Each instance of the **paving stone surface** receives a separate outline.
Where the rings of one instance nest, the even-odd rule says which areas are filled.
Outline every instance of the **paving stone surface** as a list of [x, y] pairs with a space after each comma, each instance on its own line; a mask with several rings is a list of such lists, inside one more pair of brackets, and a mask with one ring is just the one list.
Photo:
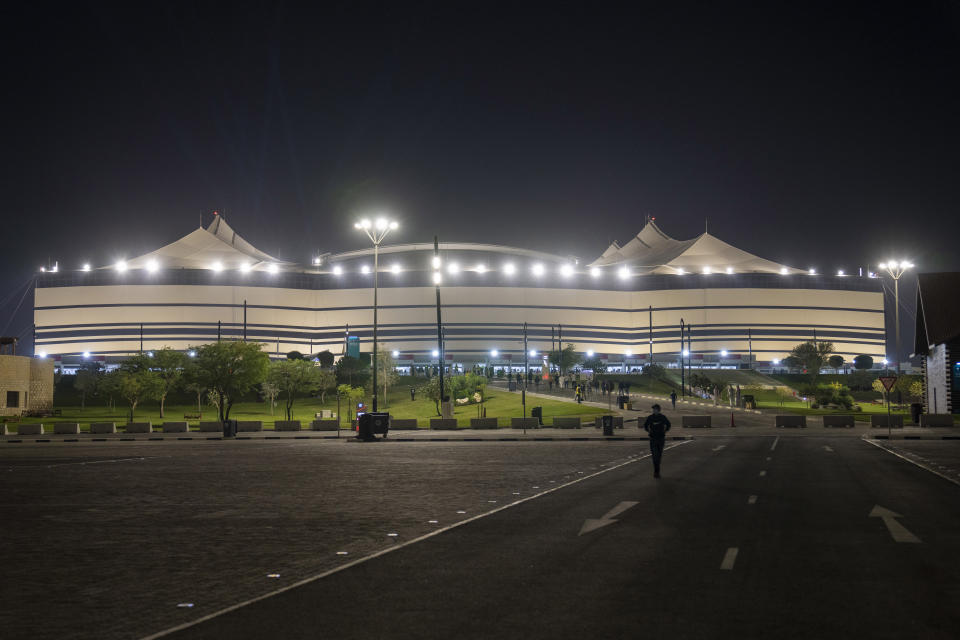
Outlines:
[[[0, 627], [4, 638], [126, 638], [144, 636], [275, 589], [617, 463], [646, 451], [646, 442], [406, 442], [361, 444], [332, 440], [156, 441], [21, 444], [0, 448], [2, 530], [0, 600]], [[359, 594], [343, 593], [346, 606]]]

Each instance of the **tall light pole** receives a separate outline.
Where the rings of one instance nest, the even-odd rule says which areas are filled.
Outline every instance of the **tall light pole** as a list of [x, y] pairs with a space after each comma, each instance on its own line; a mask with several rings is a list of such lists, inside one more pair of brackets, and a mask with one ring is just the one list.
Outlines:
[[895, 353], [897, 375], [899, 376], [901, 372], [900, 337], [899, 298], [899, 280], [905, 271], [915, 266], [908, 261], [901, 261], [892, 260], [878, 265], [880, 269], [885, 271], [894, 281], [895, 305], [895, 337], [896, 355]]
[[374, 245], [374, 261], [373, 276], [374, 280], [373, 325], [373, 354], [372, 359], [373, 373], [372, 412], [378, 412], [377, 381], [378, 375], [377, 366], [378, 308], [378, 256], [379, 246], [390, 230], [398, 228], [398, 223], [381, 217], [372, 222], [368, 219], [363, 219], [355, 224], [355, 228], [363, 230]]

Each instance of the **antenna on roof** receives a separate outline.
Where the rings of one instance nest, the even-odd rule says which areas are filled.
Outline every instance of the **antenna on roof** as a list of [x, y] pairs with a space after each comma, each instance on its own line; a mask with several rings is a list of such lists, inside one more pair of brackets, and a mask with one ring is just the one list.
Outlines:
[[708, 220], [709, 219], [705, 218], [705, 233], [708, 233]]

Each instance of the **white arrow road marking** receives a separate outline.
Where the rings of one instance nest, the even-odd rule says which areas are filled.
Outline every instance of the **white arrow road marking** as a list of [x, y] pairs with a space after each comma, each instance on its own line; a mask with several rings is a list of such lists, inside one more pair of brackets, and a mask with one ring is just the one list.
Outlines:
[[896, 542], [905, 543], [921, 543], [921, 540], [908, 530], [895, 519], [903, 516], [876, 504], [868, 516], [881, 518], [888, 529], [890, 534]]
[[618, 521], [613, 518], [638, 504], [639, 502], [625, 501], [618, 504], [618, 505], [605, 514], [599, 519], [586, 519], [578, 535], [580, 536]]
[[826, 445], [823, 447], [826, 452], [833, 452], [834, 450], [829, 446]]
[[738, 548], [732, 547], [728, 548], [722, 561], [720, 568], [722, 570], [732, 570], [738, 554]]
[[748, 498], [748, 504], [754, 504], [757, 502], [758, 496], [756, 495], [750, 495]]
[[726, 445], [720, 445], [716, 447], [711, 450], [715, 452], [724, 449]]

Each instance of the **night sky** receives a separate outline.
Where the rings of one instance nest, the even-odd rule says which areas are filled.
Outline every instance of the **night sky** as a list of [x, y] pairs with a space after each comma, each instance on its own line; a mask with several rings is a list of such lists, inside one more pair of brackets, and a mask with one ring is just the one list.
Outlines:
[[363, 212], [387, 210], [402, 223], [393, 242], [452, 240], [509, 244], [593, 258], [613, 240], [628, 241], [650, 213], [672, 237], [690, 238], [704, 229], [746, 250], [795, 267], [855, 271], [891, 256], [912, 258], [920, 271], [959, 270], [960, 122], [960, 6], [948, 2], [872, 3], [655, 3], [629, 11], [592, 2], [573, 8], [492, 3], [362, 6], [352, 2], [312, 6], [173, 3], [113, 7], [91, 3], [20, 3], [5, 8], [2, 200], [6, 244], [0, 255], [0, 295], [6, 334], [29, 333], [30, 313], [9, 320], [23, 284], [50, 258], [68, 270], [87, 260], [99, 265], [152, 250], [195, 229], [204, 213], [220, 209], [238, 232], [267, 253], [307, 263], [314, 252], [357, 249], [369, 244], [351, 225]]

